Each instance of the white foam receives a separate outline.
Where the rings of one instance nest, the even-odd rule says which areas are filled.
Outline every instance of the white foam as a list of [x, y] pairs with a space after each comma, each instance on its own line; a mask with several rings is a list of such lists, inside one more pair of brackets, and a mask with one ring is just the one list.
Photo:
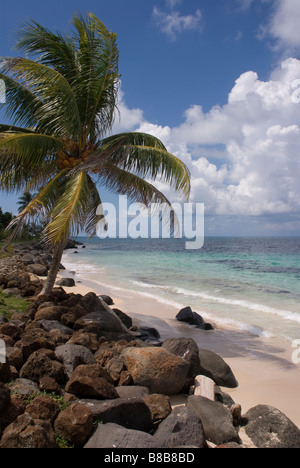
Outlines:
[[276, 309], [272, 307], [243, 300], [230, 299], [222, 297], [213, 296], [205, 293], [200, 293], [188, 290], [181, 288], [175, 288], [177, 293], [180, 294], [191, 297], [197, 297], [211, 301], [219, 303], [233, 306], [237, 306], [248, 309], [265, 313], [279, 316], [287, 320], [294, 321], [300, 324], [300, 315], [291, 311]]

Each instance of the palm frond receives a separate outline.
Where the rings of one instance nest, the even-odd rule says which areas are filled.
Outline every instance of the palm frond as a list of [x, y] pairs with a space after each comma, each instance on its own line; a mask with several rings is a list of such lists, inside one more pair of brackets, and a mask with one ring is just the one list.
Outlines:
[[95, 188], [91, 186], [91, 180], [85, 172], [81, 172], [72, 176], [65, 185], [65, 189], [50, 214], [51, 220], [45, 229], [44, 234], [45, 241], [53, 245], [55, 245], [66, 240], [71, 233], [77, 235], [79, 231], [84, 230], [87, 223], [89, 232], [92, 230], [91, 224], [92, 224], [91, 218], [96, 214], [96, 210], [89, 214], [88, 210], [91, 206], [93, 200], [100, 203], [100, 197], [98, 198], [95, 193]]
[[6, 104], [1, 106], [5, 109], [5, 117], [13, 122], [14, 125], [17, 125], [22, 128], [34, 128], [37, 124], [37, 112], [42, 107], [43, 103], [38, 96], [37, 96], [28, 88], [24, 82], [20, 83], [8, 75], [9, 71], [6, 67], [7, 60], [2, 63], [3, 73], [0, 73], [0, 78], [5, 82], [6, 92]]
[[57, 134], [63, 137], [79, 137], [81, 126], [81, 121], [74, 91], [64, 76], [54, 69], [40, 63], [24, 58], [12, 58], [6, 60], [5, 71], [10, 74], [15, 81], [20, 82], [26, 82], [26, 86], [43, 104], [36, 109], [35, 116], [37, 123], [37, 131], [50, 134]]
[[76, 13], [73, 20], [73, 24], [76, 30], [78, 41], [78, 59], [80, 67], [80, 80], [74, 88], [77, 95], [81, 100], [80, 108], [82, 112], [82, 117], [85, 124], [85, 139], [89, 134], [91, 139], [104, 134], [110, 130], [112, 125], [116, 108], [117, 97], [119, 78], [118, 68], [119, 54], [116, 42], [117, 35], [109, 32], [103, 23], [93, 15], [89, 14], [88, 19], [83, 18], [80, 14]]
[[121, 169], [115, 166], [107, 166], [102, 168], [99, 175], [100, 181], [103, 184], [111, 191], [120, 195], [126, 195], [130, 201], [140, 203], [153, 210], [160, 208], [170, 214], [170, 219], [169, 217], [171, 231], [174, 232], [179, 226], [178, 219], [170, 201], [168, 200], [166, 196], [153, 185], [147, 181], [130, 172]]
[[47, 213], [52, 210], [55, 204], [57, 199], [64, 189], [64, 182], [66, 181], [67, 171], [62, 171], [55, 177], [44, 187], [40, 190], [20, 213], [17, 217], [12, 220], [7, 229], [12, 231], [9, 241], [16, 237], [23, 225], [27, 223], [29, 219], [34, 217], [35, 215], [40, 214], [47, 216]]

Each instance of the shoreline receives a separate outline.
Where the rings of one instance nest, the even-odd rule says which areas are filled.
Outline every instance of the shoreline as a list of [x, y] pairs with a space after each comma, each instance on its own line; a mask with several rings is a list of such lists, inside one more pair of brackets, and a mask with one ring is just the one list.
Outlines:
[[164, 304], [152, 298], [130, 291], [126, 292], [117, 287], [101, 286], [100, 282], [85, 279], [80, 276], [79, 270], [74, 277], [68, 269], [59, 272], [59, 277], [71, 277], [75, 279], [76, 287], [64, 287], [67, 293], [86, 294], [91, 291], [99, 295], [104, 294], [113, 298], [115, 308], [119, 308], [131, 317], [138, 325], [153, 327], [159, 331], [162, 341], [171, 338], [183, 336], [194, 339], [200, 348], [209, 349], [219, 354], [231, 367], [239, 383], [239, 387], [235, 389], [224, 389], [237, 403], [241, 404], [243, 414], [256, 405], [263, 404], [274, 406], [288, 417], [300, 428], [300, 408], [298, 404], [300, 383], [300, 365], [292, 364], [292, 356], [293, 348], [281, 339], [273, 338], [265, 338], [254, 336], [247, 332], [218, 328], [213, 332], [202, 331], [177, 321], [175, 317], [178, 311], [175, 307], [168, 304]]

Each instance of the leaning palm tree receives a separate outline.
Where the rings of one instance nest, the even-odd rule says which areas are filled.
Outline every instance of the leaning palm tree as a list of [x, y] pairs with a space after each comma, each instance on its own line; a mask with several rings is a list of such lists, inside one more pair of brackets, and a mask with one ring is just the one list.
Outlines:
[[95, 235], [98, 220], [97, 207], [102, 204], [98, 189], [105, 186], [120, 195], [127, 195], [131, 200], [146, 204], [155, 203], [169, 203], [166, 197], [151, 183], [159, 178], [188, 198], [190, 190], [189, 170], [179, 159], [169, 153], [161, 141], [151, 135], [140, 133], [126, 133], [110, 136], [117, 108], [117, 97], [120, 80], [118, 69], [119, 54], [115, 34], [109, 31], [101, 21], [91, 13], [86, 19], [76, 13], [72, 21], [73, 31], [67, 35], [50, 31], [34, 21], [27, 22], [18, 33], [17, 48], [25, 53], [26, 58], [3, 58], [0, 77], [6, 84], [6, 114], [12, 125], [0, 125], [0, 189], [10, 192], [24, 190], [39, 191], [10, 226], [15, 232], [31, 217], [42, 214], [47, 220], [42, 239], [53, 248], [53, 259], [42, 294], [49, 294], [54, 286], [64, 248], [69, 237], [84, 231], [91, 237]]

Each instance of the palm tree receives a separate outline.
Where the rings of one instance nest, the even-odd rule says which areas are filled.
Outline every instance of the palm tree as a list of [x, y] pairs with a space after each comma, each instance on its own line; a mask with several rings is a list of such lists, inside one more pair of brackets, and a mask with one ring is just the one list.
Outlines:
[[18, 199], [17, 205], [18, 204], [19, 206], [18, 211], [19, 215], [28, 205], [34, 198], [34, 194], [31, 193], [27, 191], [25, 191]]
[[6, 116], [12, 121], [12, 125], [0, 125], [0, 189], [10, 192], [18, 190], [39, 191], [11, 224], [15, 233], [29, 217], [43, 214], [48, 221], [43, 233], [43, 238], [53, 249], [53, 259], [42, 294], [50, 294], [54, 285], [64, 249], [69, 236], [84, 231], [91, 237], [95, 235], [98, 220], [97, 207], [102, 203], [97, 187], [106, 186], [114, 192], [147, 205], [151, 203], [169, 203], [166, 198], [151, 182], [159, 178], [188, 198], [190, 190], [189, 171], [180, 159], [168, 153], [162, 142], [151, 135], [140, 133], [126, 133], [110, 136], [117, 108], [117, 97], [120, 79], [118, 68], [119, 54], [117, 44], [117, 35], [109, 31], [97, 17], [90, 13], [85, 19], [77, 12], [72, 19], [73, 34], [65, 35], [58, 32], [54, 33], [33, 21], [26, 23], [18, 33], [17, 48], [25, 53], [26, 58], [6, 58], [2, 60], [2, 72], [0, 78], [4, 80], [6, 87]]

